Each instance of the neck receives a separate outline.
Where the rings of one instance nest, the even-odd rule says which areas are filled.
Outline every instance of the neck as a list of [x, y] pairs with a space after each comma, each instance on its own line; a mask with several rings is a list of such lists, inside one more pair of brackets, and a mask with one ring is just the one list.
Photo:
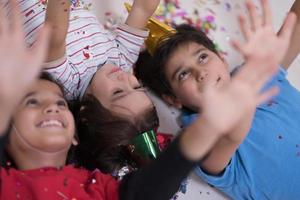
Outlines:
[[66, 163], [67, 152], [51, 153], [46, 153], [27, 151], [23, 151], [22, 153], [17, 155], [18, 156], [13, 157], [13, 159], [17, 167], [21, 170], [28, 170], [41, 168], [50, 167], [54, 167], [58, 168], [64, 166]]

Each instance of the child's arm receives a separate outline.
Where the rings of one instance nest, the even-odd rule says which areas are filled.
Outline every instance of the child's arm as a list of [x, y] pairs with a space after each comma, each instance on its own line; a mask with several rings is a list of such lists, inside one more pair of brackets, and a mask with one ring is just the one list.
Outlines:
[[141, 29], [145, 28], [146, 25], [150, 17], [152, 16], [159, 4], [160, 0], [134, 0], [134, 1], [131, 12], [129, 14], [127, 18], [125, 23], [130, 26], [136, 28]]
[[[25, 92], [26, 88], [32, 83], [41, 70], [43, 61], [46, 56], [48, 44], [49, 35], [49, 26], [44, 26], [41, 31], [37, 42], [32, 49], [28, 49], [26, 46], [24, 35], [22, 28], [22, 23], [19, 17], [19, 10], [17, 7], [15, 0], [10, 0], [12, 17], [9, 20], [4, 14], [3, 8], [0, 5], [0, 72], [0, 136], [4, 131], [8, 123], [9, 123], [10, 117], [14, 109]], [[8, 26], [10, 22], [12, 26]]]
[[[249, 42], [246, 45], [239, 48], [247, 57], [245, 66], [233, 77], [231, 81], [220, 88], [206, 86], [203, 92], [201, 115], [198, 120], [188, 127], [180, 137], [176, 139], [158, 159], [153, 161], [150, 165], [131, 174], [122, 181], [120, 188], [120, 194], [121, 200], [154, 199], [158, 200], [169, 199], [177, 190], [182, 179], [186, 176], [196, 163], [200, 162], [202, 166], [205, 165], [210, 172], [219, 173], [228, 163], [231, 156], [245, 136], [247, 132], [243, 131], [237, 135], [225, 133], [230, 133], [243, 122], [246, 116], [252, 115], [257, 105], [267, 100], [277, 93], [277, 88], [273, 88], [267, 91], [261, 92], [261, 87], [278, 71], [277, 58], [269, 63], [269, 55], [275, 52], [264, 54], [265, 50], [271, 50], [274, 44], [276, 47], [287, 48], [289, 36], [291, 35], [291, 31], [293, 19], [291, 18], [287, 21], [279, 40], [273, 31], [266, 30], [270, 24], [269, 22], [264, 26], [259, 27], [253, 32], [248, 29], [243, 29], [247, 32]], [[270, 38], [266, 43], [266, 47], [257, 52], [252, 50], [258, 45], [263, 46], [261, 41]], [[223, 148], [215, 145], [219, 138], [226, 138], [229, 142], [223, 144]], [[279, 56], [283, 52], [275, 54]], [[225, 150], [225, 153], [219, 150]], [[212, 147], [214, 150], [210, 151]], [[214, 153], [208, 153], [209, 151]]]
[[63, 57], [65, 55], [66, 47], [65, 41], [68, 30], [69, 22], [70, 4], [70, 0], [49, 0], [47, 6], [45, 22], [49, 24], [50, 25], [52, 30], [52, 34], [50, 39], [48, 55], [46, 61], [47, 62], [54, 61], [58, 59]]
[[286, 54], [286, 55], [281, 63], [282, 66], [286, 69], [288, 69], [295, 58], [299, 55], [300, 49], [300, 0], [296, 0], [293, 5], [291, 9], [291, 11], [295, 13], [297, 16], [297, 22], [292, 36], [290, 46]]
[[120, 186], [120, 200], [163, 200], [170, 199], [177, 192], [181, 182], [192, 170], [203, 156], [204, 156], [221, 134], [215, 130], [210, 128], [201, 118], [197, 123], [190, 127], [183, 133], [183, 137], [176, 138], [160, 156], [148, 165], [124, 177]]
[[[116, 31], [116, 36], [115, 41], [119, 50], [118, 63], [117, 65], [121, 67], [124, 71], [132, 71], [132, 67], [137, 59], [141, 49], [144, 44], [145, 40], [149, 36], [149, 31], [145, 29], [145, 27], [149, 19], [155, 11], [160, 1], [158, 0], [134, 0], [133, 5], [125, 23], [120, 25]], [[113, 58], [112, 61], [108, 60], [108, 62], [116, 63], [115, 55], [107, 57]]]
[[[256, 8], [252, 2], [247, 3], [247, 7], [249, 11], [251, 26], [246, 25], [246, 21], [244, 17], [240, 18], [241, 29], [247, 41], [245, 45], [235, 42], [233, 44], [236, 49], [244, 55], [245, 59], [245, 67], [253, 70], [257, 70], [256, 76], [260, 77], [265, 73], [276, 73], [279, 67], [277, 67], [282, 60], [288, 48], [290, 39], [296, 19], [295, 14], [289, 14], [285, 21], [281, 31], [277, 36], [272, 27], [271, 14], [267, 0], [262, 0], [264, 15], [261, 19], [256, 12]], [[218, 141], [218, 142], [209, 153], [201, 165], [202, 168], [207, 172], [211, 174], [216, 175], [223, 171], [230, 161], [232, 156], [238, 147], [243, 141], [247, 134], [251, 125], [255, 109], [254, 105], [241, 119], [240, 123], [235, 127], [225, 136]], [[243, 101], [249, 101], [256, 102], [256, 105], [260, 104], [263, 100], [266, 100], [265, 95], [260, 96], [259, 91], [268, 79], [264, 79], [269, 77], [265, 77], [258, 81], [254, 81], [252, 87], [256, 87], [256, 90], [252, 90], [251, 85], [240, 84], [235, 87], [241, 87], [244, 96], [250, 95]], [[249, 78], [256, 79], [250, 72], [248, 77], [238, 76], [234, 77], [232, 81], [240, 81], [239, 78]], [[275, 90], [270, 90], [269, 93], [264, 93], [269, 97]], [[237, 93], [236, 98], [242, 101], [239, 96], [242, 93]], [[233, 108], [236, 106], [234, 105], [228, 108]], [[205, 108], [204, 104], [201, 108]], [[223, 111], [215, 111], [220, 113]]]

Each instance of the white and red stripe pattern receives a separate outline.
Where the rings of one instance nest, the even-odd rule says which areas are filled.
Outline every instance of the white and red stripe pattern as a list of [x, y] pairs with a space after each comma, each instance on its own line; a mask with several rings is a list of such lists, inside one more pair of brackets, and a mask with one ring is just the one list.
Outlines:
[[[130, 71], [137, 58], [145, 39], [148, 35], [148, 31], [134, 29], [123, 24], [113, 33], [106, 30], [98, 21], [95, 15], [87, 9], [85, 5], [81, 5], [71, 9], [68, 34], [66, 40], [66, 56], [56, 61], [50, 63], [46, 63], [47, 71], [53, 75], [59, 82], [63, 83], [66, 90], [68, 99], [77, 99], [83, 95], [94, 73], [105, 63], [113, 63], [126, 71]], [[37, 30], [43, 25], [45, 18], [46, 6], [38, 0], [18, 0], [22, 12], [25, 32], [26, 36], [26, 41], [30, 46], [34, 43]], [[86, 6], [92, 2], [85, 2]]]

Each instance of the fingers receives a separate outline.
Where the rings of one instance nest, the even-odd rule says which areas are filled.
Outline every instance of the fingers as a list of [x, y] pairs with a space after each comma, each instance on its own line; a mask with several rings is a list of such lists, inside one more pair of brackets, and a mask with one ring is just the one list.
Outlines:
[[9, 32], [8, 29], [9, 25], [8, 27], [8, 20], [6, 15], [7, 13], [6, 14], [6, 9], [3, 7], [7, 5], [4, 5], [2, 2], [0, 5], [0, 34], [3, 35], [8, 33]]
[[278, 35], [279, 38], [285, 38], [290, 39], [294, 29], [297, 19], [297, 17], [295, 13], [291, 12], [287, 15], [287, 16]]
[[243, 34], [246, 40], [248, 41], [251, 36], [252, 32], [250, 28], [247, 24], [246, 19], [244, 15], [239, 15], [238, 18], [238, 20], [241, 31]]
[[[6, 5], [0, 5], [0, 32], [2, 35], [5, 34], [18, 33], [22, 33], [22, 24], [20, 15], [20, 11], [18, 6], [16, 0], [9, 0], [8, 4], [9, 4], [10, 8], [11, 8], [10, 18], [8, 18], [6, 10], [4, 7], [4, 6], [8, 7], [7, 3]], [[9, 22], [10, 19], [10, 24]]]
[[249, 40], [252, 34], [262, 26], [262, 20], [260, 16], [258, 15], [257, 10], [257, 9], [251, 0], [248, 0], [246, 3], [247, 11], [248, 9], [249, 19], [249, 23], [251, 24], [248, 24], [246, 18], [243, 14], [238, 16], [238, 20], [240, 28], [243, 34], [247, 41]]
[[273, 97], [278, 94], [279, 90], [279, 88], [275, 86], [276, 87], [273, 87], [270, 89], [266, 91], [265, 91], [258, 96], [257, 105], [257, 106], [263, 103], [264, 103], [269, 100]]
[[249, 19], [250, 25], [247, 25], [246, 19], [244, 15], [240, 15], [238, 18], [240, 27], [243, 34], [247, 40], [250, 38], [251, 34], [252, 34], [263, 26], [272, 26], [272, 15], [270, 7], [268, 0], [261, 0], [261, 3], [263, 12], [263, 16], [261, 16], [258, 14], [258, 10], [252, 1], [253, 0], [248, 0], [246, 3], [247, 11], [248, 9]]
[[34, 64], [40, 66], [45, 59], [47, 53], [50, 37], [50, 28], [48, 24], [45, 24], [41, 29], [39, 32], [37, 40], [29, 53], [30, 57], [31, 55], [31, 60], [35, 60], [33, 61], [37, 64]]
[[262, 20], [260, 16], [258, 15], [257, 10], [257, 9], [254, 4], [251, 0], [249, 0], [246, 2], [246, 6], [248, 10], [249, 14], [250, 22], [252, 31], [256, 31], [258, 28], [262, 26]]
[[8, 0], [10, 1], [11, 9], [11, 30], [14, 32], [20, 32], [22, 29], [22, 24], [20, 15], [20, 11], [18, 6], [16, 0]]
[[272, 14], [268, 0], [261, 0], [261, 3], [263, 11], [263, 25], [272, 25]]
[[232, 47], [242, 55], [244, 55], [245, 57], [246, 52], [245, 52], [242, 44], [237, 40], [231, 40], [230, 42]]

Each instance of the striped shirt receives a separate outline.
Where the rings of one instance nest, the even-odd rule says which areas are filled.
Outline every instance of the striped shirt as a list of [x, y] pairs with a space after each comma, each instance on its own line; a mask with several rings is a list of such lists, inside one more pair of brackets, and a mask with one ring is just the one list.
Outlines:
[[[77, 99], [83, 96], [93, 76], [100, 67], [107, 63], [111, 63], [117, 65], [123, 70], [130, 71], [137, 58], [145, 39], [148, 35], [148, 31], [141, 30], [130, 27], [125, 24], [120, 25], [114, 32], [107, 31], [99, 22], [94, 14], [89, 9], [91, 3], [87, 1], [84, 2], [80, 1], [80, 5], [76, 7], [71, 7], [68, 33], [66, 39], [66, 56], [50, 63], [45, 63], [48, 72], [63, 85], [66, 91], [68, 99]], [[46, 9], [46, 3], [41, 0], [18, 0], [21, 10], [23, 16], [26, 42], [30, 45], [34, 43], [37, 30], [43, 25], [45, 19]]]

